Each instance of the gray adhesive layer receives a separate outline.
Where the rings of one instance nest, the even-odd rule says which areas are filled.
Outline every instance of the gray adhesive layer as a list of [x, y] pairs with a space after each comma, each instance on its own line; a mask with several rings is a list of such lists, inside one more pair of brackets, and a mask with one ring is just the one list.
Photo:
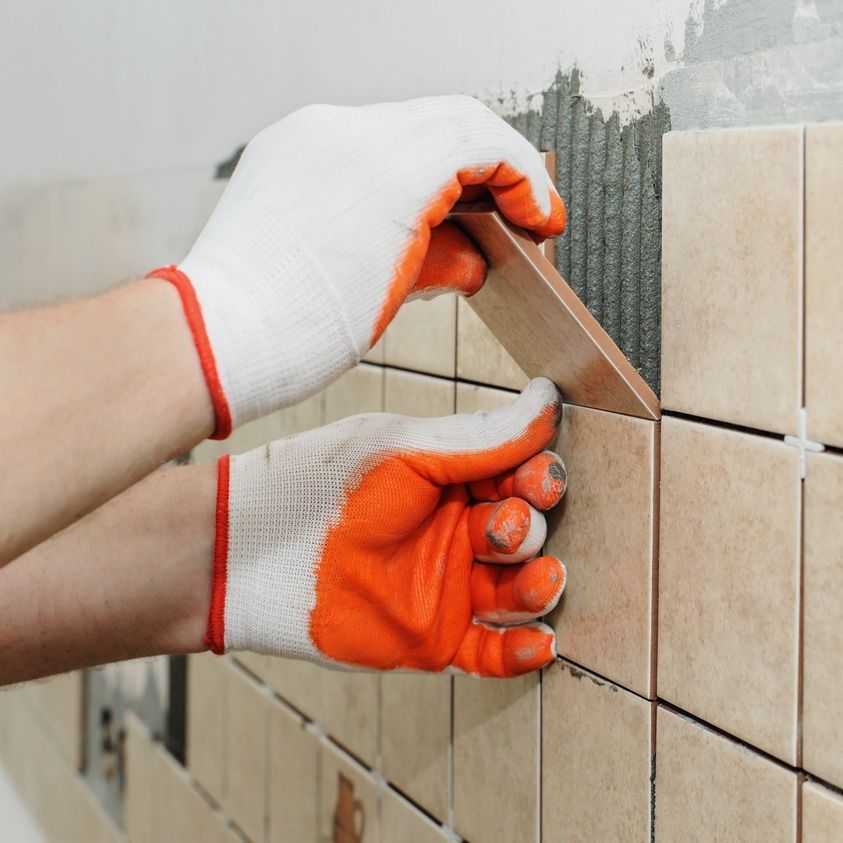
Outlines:
[[567, 74], [559, 73], [551, 87], [544, 94], [541, 114], [533, 108], [512, 118], [511, 123], [540, 149], [556, 152], [556, 183], [568, 210], [568, 227], [556, 244], [556, 267], [656, 393], [660, 385], [661, 195], [661, 138], [670, 127], [669, 111], [662, 103], [654, 104], [652, 110], [622, 127], [617, 114], [606, 116], [581, 94], [579, 72], [575, 69]]

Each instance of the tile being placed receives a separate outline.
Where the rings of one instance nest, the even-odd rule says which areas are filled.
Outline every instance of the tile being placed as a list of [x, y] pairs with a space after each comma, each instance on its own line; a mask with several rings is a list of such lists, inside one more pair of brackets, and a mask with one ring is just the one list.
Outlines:
[[802, 784], [802, 800], [801, 843], [839, 843], [843, 838], [843, 796], [815, 782], [811, 781]]
[[843, 311], [843, 287], [840, 268], [843, 263], [843, 244], [840, 233], [843, 228], [843, 169], [840, 162], [843, 158], [843, 124], [810, 126], [806, 128], [805, 151], [806, 182], [805, 195], [805, 310], [807, 436], [812, 439], [843, 447], [843, 391], [839, 388], [843, 380], [843, 357], [840, 352], [841, 339], [840, 316]]
[[662, 266], [662, 401], [665, 409], [782, 433], [796, 433], [801, 399], [801, 349], [802, 177], [803, 129], [799, 127], [671, 133], [664, 136]]
[[802, 764], [807, 771], [843, 788], [843, 674], [841, 670], [841, 653], [843, 649], [843, 505], [843, 458], [826, 454], [808, 454], [806, 468], [804, 512], [804, 545], [803, 696], [802, 726], [803, 746]]
[[320, 841], [336, 841], [340, 843], [366, 843], [380, 840], [380, 789], [365, 769], [346, 757], [327, 740], [321, 747], [318, 828]]
[[519, 390], [530, 380], [466, 301], [462, 298], [457, 299], [457, 361], [456, 372], [458, 378], [495, 386]]
[[433, 674], [391, 674], [382, 676], [381, 685], [382, 721], [381, 726], [381, 772], [386, 779], [433, 815], [443, 820], [447, 819], [448, 795], [451, 683], [450, 677]]
[[666, 417], [662, 420], [658, 640], [658, 696], [792, 765], [797, 761], [797, 727], [800, 511], [798, 452], [781, 441]]
[[689, 718], [678, 715], [659, 705], [657, 720], [655, 823], [655, 843], [708, 843], [714, 841], [741, 843], [796, 843], [798, 776], [790, 770], [714, 732]]
[[543, 671], [542, 692], [542, 840], [546, 843], [591, 843], [595, 841], [645, 841], [650, 839], [651, 780], [655, 704], [562, 661], [558, 661]]
[[383, 361], [388, 365], [448, 377], [455, 376], [456, 340], [456, 295], [444, 294], [430, 300], [415, 300], [403, 304], [390, 324], [385, 336], [385, 347]]
[[561, 602], [550, 618], [558, 636], [558, 653], [646, 697], [654, 696], [654, 618], [655, 550], [658, 423], [602, 411], [565, 405], [555, 449], [561, 454], [568, 471], [568, 487], [563, 502], [548, 514], [549, 531], [545, 551], [559, 557], [567, 567], [568, 583]]
[[453, 414], [455, 389], [453, 381], [387, 368], [385, 372], [384, 393], [384, 411], [418, 417], [435, 417]]
[[226, 786], [222, 805], [225, 811], [251, 840], [262, 840], [267, 812], [266, 785], [268, 768], [269, 696], [243, 672], [227, 661], [226, 668], [229, 674], [226, 684]]
[[534, 673], [510, 679], [478, 679], [457, 676], [454, 681], [454, 824], [457, 832], [467, 840], [497, 843], [535, 839], [538, 826], [539, 749], [538, 696], [538, 674]]
[[285, 843], [296, 840], [317, 840], [318, 785], [320, 746], [318, 738], [304, 727], [301, 721], [278, 702], [272, 702], [270, 711], [269, 784], [269, 843]]

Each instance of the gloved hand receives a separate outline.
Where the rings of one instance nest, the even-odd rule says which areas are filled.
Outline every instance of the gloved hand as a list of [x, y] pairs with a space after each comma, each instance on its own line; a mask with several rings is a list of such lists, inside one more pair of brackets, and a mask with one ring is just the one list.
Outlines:
[[409, 294], [457, 289], [470, 294], [485, 280], [485, 262], [463, 234], [452, 227], [432, 235], [467, 186], [485, 185], [504, 216], [544, 238], [560, 234], [565, 225], [565, 209], [537, 153], [530, 143], [478, 101], [466, 96], [448, 96], [353, 108], [321, 105], [305, 107], [258, 134], [248, 145], [218, 205], [196, 243], [181, 264], [151, 273], [174, 282], [180, 292], [216, 410], [215, 438], [225, 438], [233, 427], [300, 400], [319, 390], [360, 360], [375, 342]]
[[552, 609], [562, 593], [567, 573], [558, 558], [534, 557], [546, 537], [543, 510], [554, 506], [565, 492], [566, 476], [560, 457], [543, 449], [555, 437], [561, 415], [561, 397], [551, 382], [538, 378], [509, 406], [488, 412], [424, 420], [389, 414], [360, 415], [220, 461], [214, 575], [207, 642], [214, 652], [240, 649], [375, 670], [458, 671], [481, 676], [513, 676], [540, 668], [555, 658], [555, 633], [543, 623], [527, 623]]

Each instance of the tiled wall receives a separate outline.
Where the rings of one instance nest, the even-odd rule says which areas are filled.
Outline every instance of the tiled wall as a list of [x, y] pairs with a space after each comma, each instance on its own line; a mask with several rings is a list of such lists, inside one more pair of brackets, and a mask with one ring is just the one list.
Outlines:
[[[508, 681], [334, 673], [306, 664], [247, 654], [190, 657], [189, 663], [187, 760], [182, 768], [135, 718], [129, 722], [126, 755], [126, 834], [129, 840], [324, 841], [614, 841], [834, 841], [843, 839], [843, 374], [843, 278], [843, 125], [667, 135], [664, 146], [663, 267], [663, 420], [655, 423], [579, 407], [566, 407], [558, 444], [569, 468], [569, 493], [550, 521], [548, 547], [568, 565], [569, 589], [550, 619], [558, 631], [560, 659], [542, 673]], [[446, 298], [408, 305], [367, 360], [319, 396], [240, 430], [229, 443], [205, 443], [194, 456], [206, 460], [351, 414], [379, 410], [425, 416], [489, 409], [509, 401], [527, 379], [464, 302]], [[121, 839], [80, 793], [73, 752], [79, 746], [76, 679], [0, 694], [0, 751], [37, 812], [51, 814], [38, 788], [60, 779], [80, 805], [74, 823], [97, 823], [102, 839]]]

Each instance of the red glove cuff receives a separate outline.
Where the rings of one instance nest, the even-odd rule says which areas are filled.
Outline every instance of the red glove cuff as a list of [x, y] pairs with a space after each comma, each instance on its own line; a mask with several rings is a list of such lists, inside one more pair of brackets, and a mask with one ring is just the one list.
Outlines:
[[218, 440], [225, 439], [230, 435], [232, 427], [230, 408], [222, 387], [212, 349], [209, 341], [201, 308], [194, 289], [188, 277], [173, 264], [153, 270], [146, 277], [165, 280], [173, 284], [179, 293], [184, 313], [191, 331], [212, 402], [215, 416], [215, 430], [210, 438]]

